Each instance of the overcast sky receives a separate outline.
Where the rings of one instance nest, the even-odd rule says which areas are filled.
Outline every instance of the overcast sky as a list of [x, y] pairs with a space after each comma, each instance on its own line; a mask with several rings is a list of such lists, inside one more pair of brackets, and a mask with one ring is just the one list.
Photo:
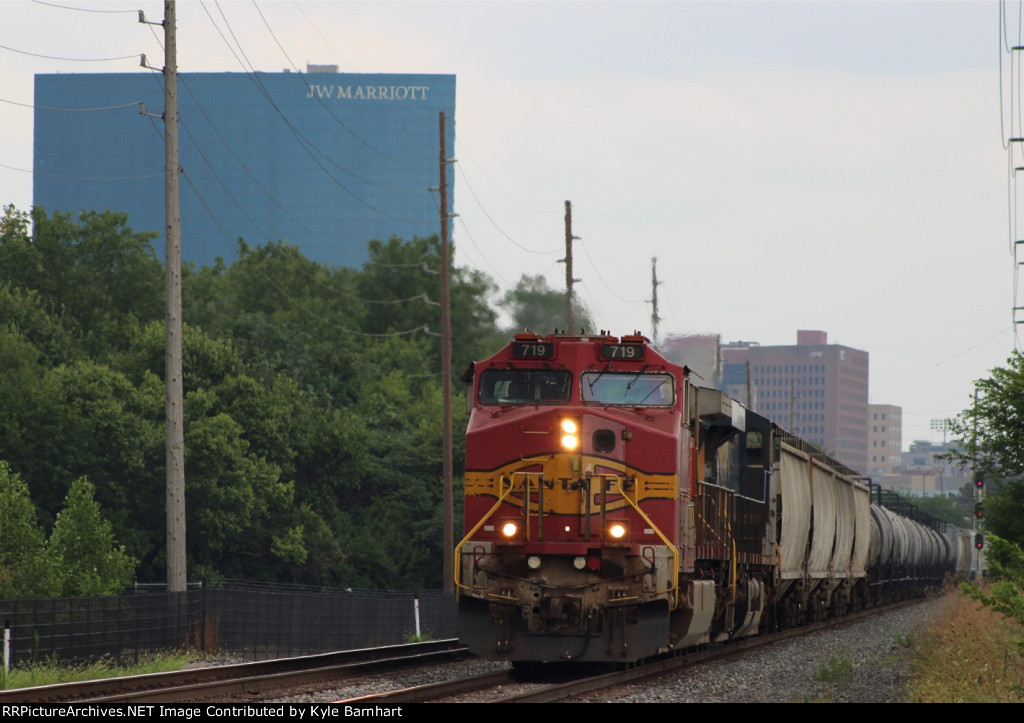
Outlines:
[[[486, 272], [505, 290], [524, 273], [544, 274], [553, 288], [564, 287], [564, 201], [573, 203], [576, 287], [600, 327], [619, 335], [638, 329], [650, 335], [651, 258], [658, 257], [660, 334], [718, 332], [724, 341], [751, 340], [767, 345], [795, 343], [797, 329], [826, 329], [830, 341], [870, 352], [870, 402], [902, 405], [904, 450], [913, 439], [943, 440], [929, 422], [954, 415], [969, 404], [974, 381], [1005, 361], [1015, 345], [1014, 283], [1008, 163], [1001, 127], [999, 5], [993, 2], [361, 2], [178, 0], [179, 72], [242, 71], [238, 47], [257, 71], [337, 63], [342, 71], [456, 74], [455, 263]], [[162, 66], [162, 28], [138, 23], [137, 9], [159, 22], [164, 4], [150, 1], [5, 0], [0, 8], [0, 204], [31, 207], [33, 75], [58, 72], [140, 72], [138, 54]], [[1002, 105], [1007, 106], [1011, 81], [1004, 53]], [[1016, 3], [1007, 26], [1018, 26]]]

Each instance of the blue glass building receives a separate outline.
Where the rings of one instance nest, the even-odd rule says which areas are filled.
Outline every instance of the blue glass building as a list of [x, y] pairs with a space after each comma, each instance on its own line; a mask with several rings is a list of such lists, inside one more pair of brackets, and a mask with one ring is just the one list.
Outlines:
[[[431, 236], [439, 232], [439, 183], [439, 113], [446, 115], [446, 148], [450, 158], [454, 141], [455, 75], [304, 73], [276, 73], [183, 73], [179, 75], [179, 142], [183, 260], [206, 266], [221, 256], [228, 264], [236, 258], [238, 237], [253, 246], [284, 239], [298, 246], [307, 257], [336, 266], [359, 266], [366, 258], [367, 240]], [[34, 204], [52, 211], [113, 210], [128, 212], [131, 228], [159, 232], [156, 248], [162, 256], [165, 222], [163, 121], [140, 113], [139, 102], [149, 114], [160, 115], [164, 106], [162, 75], [139, 72], [127, 74], [40, 74], [35, 77]], [[449, 205], [453, 196], [453, 174], [449, 172]]]

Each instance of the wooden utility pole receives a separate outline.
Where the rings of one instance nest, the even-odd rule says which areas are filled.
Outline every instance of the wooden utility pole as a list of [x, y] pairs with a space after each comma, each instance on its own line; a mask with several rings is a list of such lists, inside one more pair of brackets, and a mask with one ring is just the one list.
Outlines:
[[572, 242], [573, 238], [572, 231], [572, 216], [571, 201], [565, 200], [565, 254], [566, 276], [566, 295], [565, 299], [567, 330], [569, 334], [575, 334], [575, 323], [573, 295]]
[[454, 534], [452, 432], [452, 385], [451, 370], [452, 338], [450, 314], [450, 261], [448, 231], [447, 165], [449, 161], [446, 152], [445, 115], [442, 111], [439, 115], [440, 177], [441, 275], [441, 309], [443, 409], [443, 493], [444, 515], [443, 569], [444, 591], [454, 593]]
[[176, 23], [175, 0], [165, 0], [164, 32], [165, 36], [165, 58], [164, 69], [165, 99], [164, 122], [165, 127], [166, 219], [166, 310], [165, 381], [166, 405], [166, 483], [167, 591], [184, 592], [187, 588], [184, 453], [182, 354], [181, 240], [179, 189], [178, 129], [176, 50]]
[[658, 303], [657, 288], [660, 282], [657, 280], [656, 267], [657, 257], [652, 257], [651, 262], [652, 306], [651, 321], [653, 346], [657, 347], [659, 340], [659, 323], [661, 319], [658, 312]]

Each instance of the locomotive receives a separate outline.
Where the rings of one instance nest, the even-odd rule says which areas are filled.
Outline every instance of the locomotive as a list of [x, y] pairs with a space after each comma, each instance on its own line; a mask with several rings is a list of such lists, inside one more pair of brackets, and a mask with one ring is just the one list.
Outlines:
[[465, 377], [470, 415], [466, 439], [464, 536], [453, 553], [461, 641], [479, 656], [516, 663], [563, 660], [632, 663], [655, 655], [822, 620], [917, 594], [950, 572], [970, 570], [972, 546], [967, 532], [884, 506], [881, 491], [856, 472], [717, 390], [696, 385], [688, 368], [669, 362], [639, 333], [618, 337], [602, 332], [591, 335], [521, 333], [491, 358], [472, 364]]

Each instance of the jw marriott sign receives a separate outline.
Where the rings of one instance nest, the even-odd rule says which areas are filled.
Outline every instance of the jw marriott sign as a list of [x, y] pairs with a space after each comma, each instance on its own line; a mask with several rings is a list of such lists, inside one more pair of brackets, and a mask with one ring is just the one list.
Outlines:
[[410, 85], [388, 86], [375, 86], [371, 85], [357, 86], [327, 85], [311, 84], [306, 95], [307, 98], [346, 100], [426, 100], [429, 86], [414, 86]]

